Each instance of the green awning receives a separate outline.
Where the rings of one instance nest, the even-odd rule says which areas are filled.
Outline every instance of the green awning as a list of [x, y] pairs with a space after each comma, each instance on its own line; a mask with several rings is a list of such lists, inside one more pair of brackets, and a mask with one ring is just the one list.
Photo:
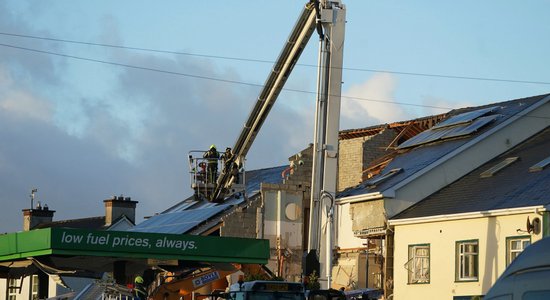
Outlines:
[[149, 233], [117, 231], [100, 231], [64, 228], [47, 228], [41, 229], [0, 235], [0, 262], [16, 261], [29, 258], [52, 257], [88, 257], [87, 261], [94, 262], [93, 257], [106, 257], [112, 260], [148, 260], [180, 260], [204, 262], [266, 264], [269, 257], [269, 240], [223, 237]]

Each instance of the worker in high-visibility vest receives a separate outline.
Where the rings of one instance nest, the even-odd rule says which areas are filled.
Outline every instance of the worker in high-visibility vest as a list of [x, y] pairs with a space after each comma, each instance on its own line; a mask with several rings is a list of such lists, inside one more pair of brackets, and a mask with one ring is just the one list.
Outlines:
[[134, 285], [133, 294], [134, 298], [140, 300], [146, 300], [148, 296], [147, 294], [147, 290], [144, 284], [144, 278], [140, 276], [136, 276], [134, 281]]
[[208, 151], [204, 153], [203, 157], [207, 159], [207, 168], [208, 182], [210, 183], [214, 183], [217, 179], [218, 164], [219, 154], [217, 150], [215, 145], [211, 145], [209, 150]]

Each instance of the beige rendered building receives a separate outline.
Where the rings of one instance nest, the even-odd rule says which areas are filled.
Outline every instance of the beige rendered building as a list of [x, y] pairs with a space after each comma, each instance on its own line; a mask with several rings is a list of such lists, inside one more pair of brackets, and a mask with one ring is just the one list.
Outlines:
[[395, 245], [394, 252], [394, 299], [468, 299], [485, 295], [512, 260], [531, 244], [550, 234], [549, 216], [550, 198], [550, 152], [550, 129], [547, 128], [533, 137], [474, 170], [462, 178], [416, 204], [390, 220], [389, 224], [394, 232]]
[[388, 222], [408, 208], [447, 187], [479, 167], [517, 146], [539, 133], [550, 125], [550, 119], [541, 116], [550, 116], [550, 95], [542, 95], [532, 97], [455, 110], [450, 112], [445, 120], [405, 141], [400, 142], [389, 148], [392, 152], [385, 156], [376, 167], [382, 171], [372, 176], [368, 176], [375, 166], [367, 168], [362, 182], [339, 193], [337, 197], [337, 205], [348, 211], [348, 215], [343, 214], [339, 217], [351, 219], [351, 228], [341, 227], [337, 228], [338, 232], [353, 232], [354, 237], [362, 239], [364, 245], [375, 246], [368, 252], [375, 258], [374, 265], [368, 260], [367, 270], [380, 267], [380, 282], [387, 298], [392, 296], [395, 281], [393, 268], [400, 268], [404, 262], [394, 262], [394, 249], [397, 237]]

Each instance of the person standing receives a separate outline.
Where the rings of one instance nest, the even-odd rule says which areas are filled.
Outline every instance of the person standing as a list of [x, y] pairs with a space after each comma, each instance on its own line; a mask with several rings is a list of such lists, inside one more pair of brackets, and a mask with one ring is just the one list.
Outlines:
[[213, 183], [217, 180], [217, 176], [218, 164], [219, 154], [217, 150], [215, 145], [211, 145], [209, 150], [202, 156], [207, 159], [207, 171], [208, 181], [209, 183]]
[[229, 163], [229, 161], [233, 158], [233, 154], [231, 148], [229, 147], [227, 147], [225, 151], [221, 156], [221, 158], [224, 164], [224, 167], [227, 167]]
[[134, 298], [140, 300], [146, 300], [148, 296], [147, 294], [147, 290], [144, 284], [144, 278], [140, 276], [136, 276], [134, 282], [135, 286], [134, 284], [133, 294]]

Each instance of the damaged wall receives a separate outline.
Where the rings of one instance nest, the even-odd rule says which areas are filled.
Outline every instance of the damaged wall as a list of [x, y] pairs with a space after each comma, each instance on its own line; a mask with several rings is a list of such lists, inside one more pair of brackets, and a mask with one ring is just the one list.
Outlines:
[[340, 140], [339, 145], [338, 168], [338, 192], [347, 188], [356, 186], [363, 181], [363, 172], [375, 159], [379, 158], [388, 153], [385, 149], [393, 140], [397, 135], [395, 131], [386, 129], [374, 135], [350, 139]]
[[302, 256], [303, 250], [302, 246], [304, 225], [303, 221], [304, 217], [302, 209], [303, 203], [303, 191], [294, 186], [275, 184], [262, 184], [263, 216], [263, 238], [270, 240], [271, 257], [268, 267], [272, 270], [276, 271], [277, 275], [291, 281], [299, 281], [301, 276]]

